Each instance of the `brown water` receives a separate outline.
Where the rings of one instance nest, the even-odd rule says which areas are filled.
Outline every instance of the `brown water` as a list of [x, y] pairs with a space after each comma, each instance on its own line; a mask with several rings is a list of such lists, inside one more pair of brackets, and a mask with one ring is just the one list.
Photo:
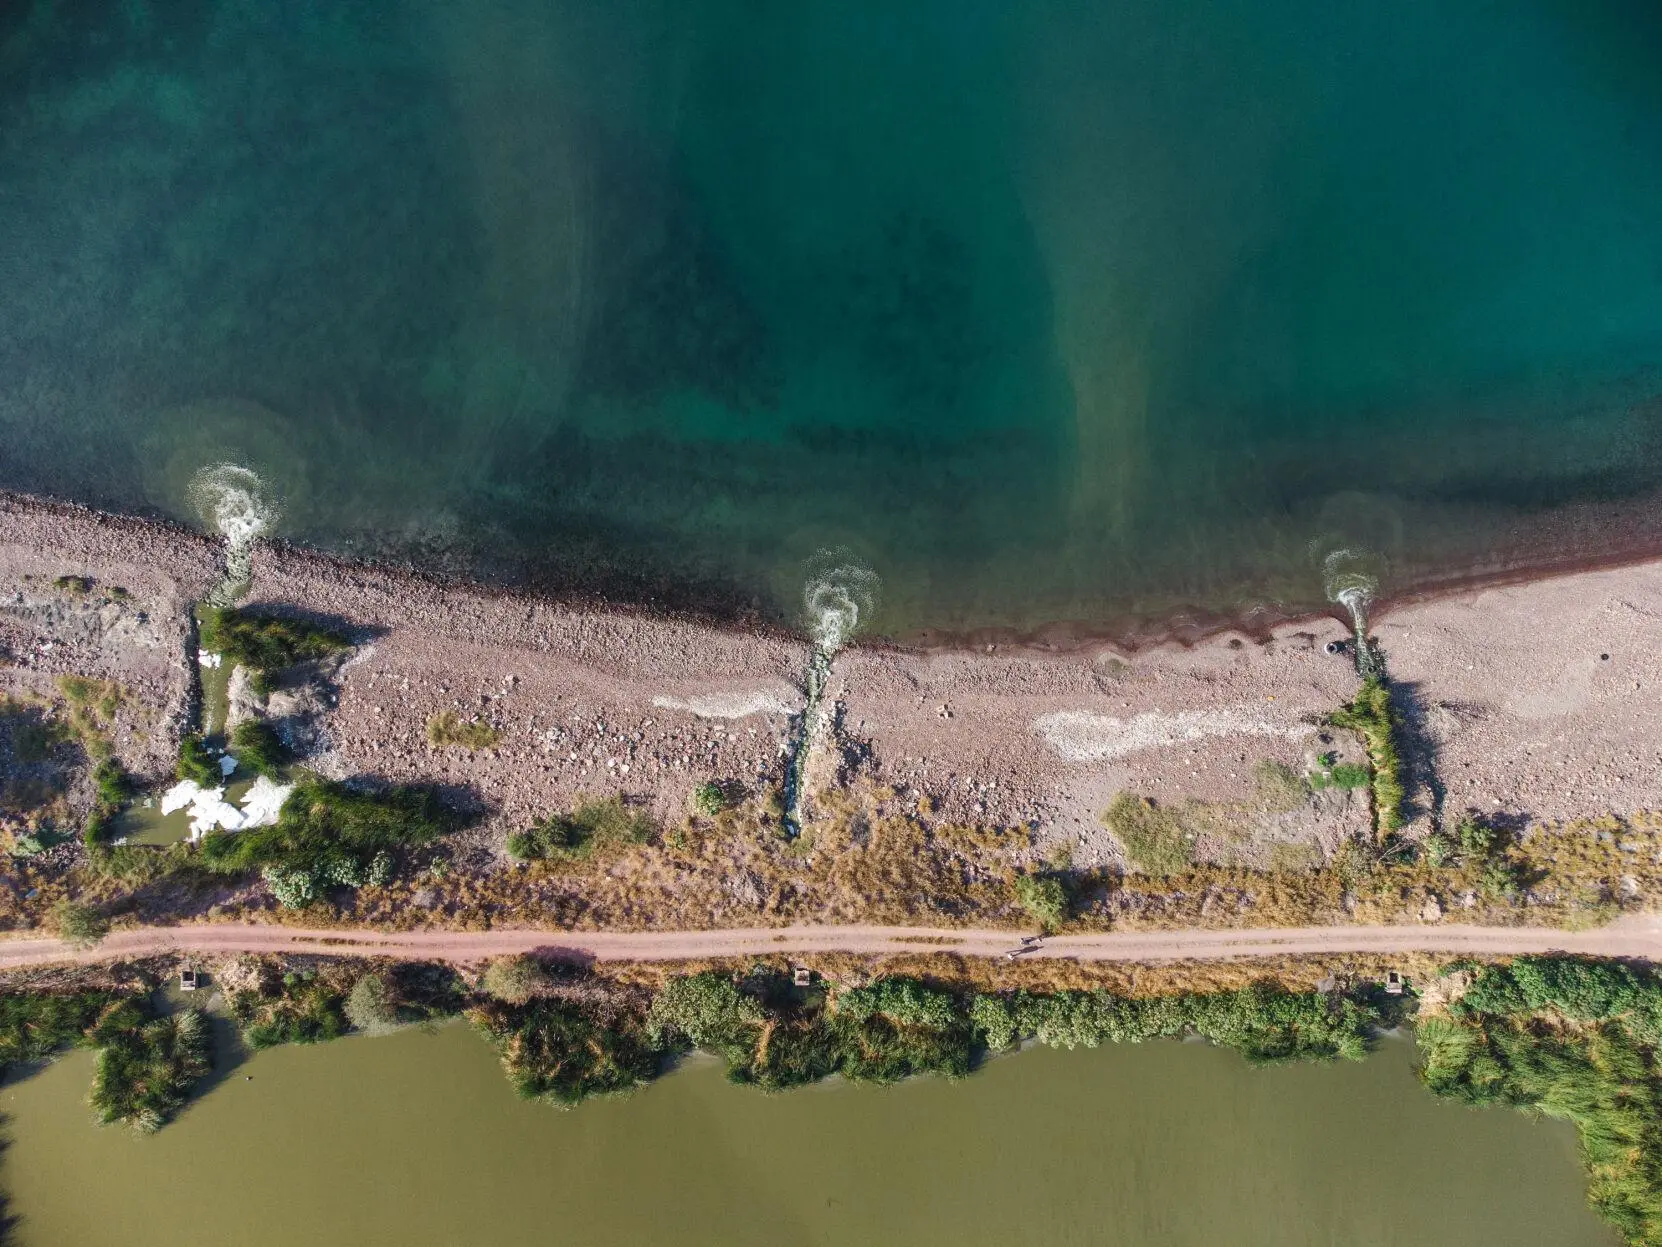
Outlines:
[[1472, 1111], [1434, 1100], [1413, 1081], [1410, 1044], [1393, 1041], [1366, 1064], [1253, 1070], [1230, 1052], [1177, 1043], [1077, 1052], [1036, 1051], [1001, 1060], [960, 1085], [929, 1079], [889, 1089], [832, 1084], [775, 1097], [727, 1085], [715, 1065], [701, 1061], [622, 1102], [594, 1102], [568, 1114], [515, 1099], [487, 1045], [461, 1026], [264, 1053], [238, 1067], [180, 1120], [150, 1140], [92, 1126], [83, 1104], [92, 1058], [81, 1052], [0, 1094], [14, 1140], [0, 1173], [22, 1222], [21, 1247], [128, 1247], [518, 1244], [911, 1244], [1112, 1244], [1116, 1247], [1536, 1247], [1611, 1247], [1615, 1240], [1586, 1208], [1571, 1128], [1501, 1111]]

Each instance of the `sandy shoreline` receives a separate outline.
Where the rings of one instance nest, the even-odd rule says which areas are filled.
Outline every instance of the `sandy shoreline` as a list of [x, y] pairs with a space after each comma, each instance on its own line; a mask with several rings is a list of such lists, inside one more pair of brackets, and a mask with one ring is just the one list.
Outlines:
[[[1318, 725], [1360, 685], [1350, 658], [1324, 649], [1348, 631], [1334, 616], [1266, 621], [1131, 648], [1105, 642], [914, 648], [856, 644], [837, 656], [827, 687], [834, 724], [814, 767], [828, 830], [799, 860], [741, 828], [658, 852], [596, 882], [515, 873], [501, 851], [506, 834], [585, 798], [619, 795], [669, 827], [686, 819], [692, 789], [707, 778], [739, 783], [762, 804], [781, 782], [804, 696], [809, 645], [773, 630], [717, 627], [696, 620], [571, 605], [263, 544], [255, 549], [249, 607], [328, 619], [358, 642], [347, 662], [298, 694], [243, 708], [304, 730], [309, 764], [333, 776], [439, 784], [480, 816], [457, 843], [457, 864], [517, 888], [549, 922], [712, 926], [882, 917], [882, 889], [938, 891], [937, 913], [958, 924], [986, 910], [1014, 872], [1048, 861], [1076, 869], [1124, 867], [1123, 847], [1098, 816], [1121, 793], [1198, 812], [1197, 860], [1251, 870], [1321, 862], [1370, 826], [1365, 792], [1328, 790], [1283, 809], [1264, 797], [1264, 767], [1306, 773], [1324, 753], [1359, 762], [1355, 739]], [[1605, 815], [1632, 819], [1662, 808], [1662, 651], [1662, 561], [1524, 580], [1507, 579], [1376, 607], [1374, 617], [1410, 731], [1410, 835], [1473, 811], [1523, 827]], [[219, 543], [176, 527], [4, 494], [0, 511], [0, 691], [44, 696], [65, 673], [114, 680], [129, 692], [112, 730], [122, 762], [152, 783], [166, 778], [194, 685], [187, 610], [221, 574]], [[490, 723], [501, 739], [480, 752], [431, 746], [426, 724], [444, 712]], [[876, 852], [872, 829], [904, 825], [918, 840], [870, 877], [847, 871]], [[121, 601], [77, 597], [53, 584], [68, 575], [123, 589]], [[1654, 834], [1633, 832], [1632, 853], [1655, 856]], [[925, 861], [922, 883], [893, 875]], [[985, 829], [948, 842], [951, 827]]]

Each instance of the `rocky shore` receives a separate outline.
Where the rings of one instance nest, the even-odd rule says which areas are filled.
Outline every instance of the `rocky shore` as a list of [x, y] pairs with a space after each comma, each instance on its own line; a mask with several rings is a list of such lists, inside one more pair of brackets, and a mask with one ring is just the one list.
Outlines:
[[[452, 847], [453, 863], [495, 898], [518, 885], [552, 920], [606, 921], [593, 880], [515, 866], [502, 849], [509, 833], [585, 799], [618, 796], [668, 829], [687, 822], [697, 785], [715, 780], [747, 795], [746, 815], [716, 820], [700, 843], [601, 870], [625, 925], [653, 925], [667, 896], [678, 922], [858, 917], [858, 880], [821, 887], [897, 819], [916, 841], [896, 859], [932, 862], [909, 886], [928, 888], [952, 877], [953, 906], [975, 908], [1014, 875], [1047, 863], [1052, 869], [1137, 874], [1104, 810], [1125, 794], [1183, 814], [1194, 863], [1243, 870], [1316, 869], [1371, 827], [1367, 790], [1309, 779], [1367, 759], [1354, 735], [1322, 724], [1360, 685], [1338, 617], [1286, 622], [1255, 636], [1237, 630], [1130, 651], [1106, 643], [1058, 652], [1007, 645], [924, 651], [854, 644], [836, 656], [827, 687], [830, 730], [818, 741], [809, 811], [826, 826], [793, 850], [777, 845], [780, 791], [799, 730], [811, 651], [805, 640], [490, 592], [261, 543], [243, 608], [323, 622], [349, 636], [353, 649], [276, 707], [233, 682], [234, 714], [287, 718], [311, 768], [341, 779], [437, 784], [474, 818]], [[1637, 820], [1662, 807], [1661, 564], [1648, 563], [1458, 593], [1377, 613], [1372, 628], [1389, 661], [1407, 765], [1409, 839], [1473, 813], [1520, 829], [1598, 816]], [[191, 608], [223, 572], [220, 545], [186, 530], [13, 496], [0, 499], [0, 692], [50, 702], [67, 674], [119, 685], [109, 733], [120, 761], [150, 784], [166, 780], [197, 694]], [[488, 727], [487, 748], [435, 744], [431, 725], [441, 716]], [[428, 905], [456, 889], [455, 881], [392, 892]], [[1654, 861], [1655, 835], [1631, 833], [1631, 854]], [[355, 910], [363, 918], [389, 919], [396, 897]]]

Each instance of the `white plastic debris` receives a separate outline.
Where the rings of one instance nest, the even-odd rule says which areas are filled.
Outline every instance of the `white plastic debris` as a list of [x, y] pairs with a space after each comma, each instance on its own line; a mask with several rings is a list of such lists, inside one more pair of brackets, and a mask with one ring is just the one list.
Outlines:
[[226, 754], [221, 757], [219, 764], [222, 776], [229, 777], [236, 768], [238, 764], [234, 756]]
[[208, 668], [219, 668], [223, 662], [223, 656], [215, 652], [199, 649], [198, 654], [199, 665]]

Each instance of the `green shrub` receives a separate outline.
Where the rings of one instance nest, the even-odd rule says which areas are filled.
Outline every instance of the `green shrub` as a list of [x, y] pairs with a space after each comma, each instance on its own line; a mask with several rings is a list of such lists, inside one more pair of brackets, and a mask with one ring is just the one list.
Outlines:
[[1421, 842], [1421, 849], [1426, 865], [1434, 869], [1441, 869], [1456, 859], [1456, 849], [1454, 843], [1446, 833], [1439, 831], [1434, 831], [1427, 834]]
[[322, 967], [290, 971], [280, 978], [265, 976], [254, 986], [231, 993], [227, 1001], [249, 1047], [261, 1049], [287, 1043], [311, 1044], [340, 1038], [354, 1028], [374, 1035], [392, 1028], [454, 1015], [462, 1006], [461, 984], [451, 968], [429, 963], [398, 963], [364, 973], [351, 962], [325, 962]]
[[649, 1009], [647, 1034], [657, 1044], [684, 1042], [724, 1057], [732, 1080], [776, 1090], [839, 1074], [852, 1080], [885, 1082], [926, 1072], [956, 1077], [971, 1069], [980, 1046], [998, 1050], [1030, 1037], [1057, 1047], [1198, 1035], [1238, 1051], [1256, 1063], [1362, 1057], [1379, 1014], [1362, 1000], [1254, 986], [1237, 992], [1130, 999], [1103, 992], [972, 994], [966, 998], [912, 979], [888, 978], [840, 993], [824, 1008], [793, 996], [775, 975], [740, 986], [724, 974], [709, 972], [668, 981]]
[[692, 793], [692, 803], [696, 812], [708, 818], [714, 818], [736, 805], [740, 795], [737, 786], [731, 783], [716, 781], [705, 781], [696, 786]]
[[498, 958], [489, 964], [482, 979], [483, 990], [494, 999], [517, 1005], [524, 1004], [548, 988], [552, 981], [547, 969], [541, 961], [529, 954]]
[[1398, 718], [1390, 700], [1389, 688], [1381, 677], [1374, 675], [1367, 678], [1350, 705], [1328, 716], [1330, 725], [1355, 731], [1360, 735], [1367, 750], [1371, 767], [1375, 830], [1381, 836], [1401, 828], [1403, 821], [1402, 807], [1406, 794], [1401, 773], [1402, 767], [1396, 741], [1399, 728]]
[[711, 971], [698, 974], [671, 978], [655, 996], [648, 1017], [648, 1032], [659, 1045], [682, 1038], [694, 1047], [729, 1057], [731, 1064], [738, 1049], [740, 1061], [754, 1046], [756, 1033], [767, 1018], [760, 1001], [742, 992], [730, 976]]
[[354, 1028], [366, 1034], [375, 1035], [388, 1033], [402, 1024], [397, 1003], [382, 976], [371, 973], [359, 978], [348, 995], [344, 1005], [345, 1016]]
[[509, 854], [519, 860], [583, 860], [647, 842], [656, 828], [646, 815], [630, 810], [618, 796], [581, 804], [569, 815], [554, 815], [541, 820], [525, 831], [510, 835], [506, 844]]
[[193, 781], [203, 788], [210, 789], [218, 786], [224, 781], [218, 759], [210, 754], [201, 736], [195, 733], [187, 733], [181, 736], [176, 772], [178, 779]]
[[1177, 873], [1192, 865], [1195, 837], [1174, 814], [1152, 801], [1129, 792], [1120, 792], [1100, 818], [1120, 841], [1132, 863], [1145, 873], [1157, 876]]
[[1047, 931], [1059, 928], [1067, 918], [1068, 904], [1066, 892], [1061, 881], [1054, 876], [1044, 875], [1022, 875], [1015, 878], [1014, 889], [1018, 900], [1031, 918]]
[[110, 930], [110, 920], [95, 906], [63, 900], [54, 907], [51, 914], [51, 922], [60, 938], [79, 948], [90, 948], [103, 940]]
[[288, 757], [288, 752], [275, 730], [269, 723], [257, 720], [249, 720], [237, 725], [232, 734], [232, 751], [241, 766], [258, 775], [276, 779]]
[[494, 747], [501, 739], [501, 732], [487, 721], [480, 719], [465, 721], [452, 709], [433, 714], [427, 721], [426, 732], [429, 744], [435, 748], [456, 746], [476, 751]]
[[211, 1066], [211, 1035], [204, 1016], [194, 1008], [151, 1021], [139, 1022], [136, 1010], [117, 1009], [100, 1021], [93, 1035], [99, 1047], [89, 1101], [100, 1124], [123, 1123], [142, 1133], [154, 1132], [173, 1118], [184, 1105], [195, 1085], [208, 1073]]

